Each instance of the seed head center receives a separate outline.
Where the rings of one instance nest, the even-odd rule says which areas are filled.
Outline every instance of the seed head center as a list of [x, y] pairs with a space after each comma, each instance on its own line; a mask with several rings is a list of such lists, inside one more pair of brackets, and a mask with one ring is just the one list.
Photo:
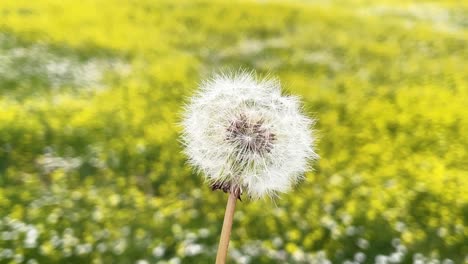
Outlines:
[[255, 153], [260, 154], [269, 153], [273, 147], [273, 144], [276, 139], [275, 135], [271, 133], [269, 129], [264, 126], [264, 120], [260, 119], [255, 121], [250, 120], [245, 114], [241, 114], [232, 121], [229, 125], [227, 129], [227, 133], [226, 140], [230, 143], [234, 145], [238, 150], [244, 153]]

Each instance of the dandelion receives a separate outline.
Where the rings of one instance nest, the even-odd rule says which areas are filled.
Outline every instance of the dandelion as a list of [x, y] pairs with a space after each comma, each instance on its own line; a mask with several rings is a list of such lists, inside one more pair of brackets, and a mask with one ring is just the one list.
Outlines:
[[309, 163], [318, 157], [313, 148], [314, 141], [311, 128], [314, 121], [302, 114], [300, 101], [297, 97], [282, 95], [280, 82], [276, 79], [257, 79], [254, 74], [243, 71], [235, 74], [219, 74], [201, 84], [199, 91], [193, 96], [185, 110], [182, 139], [190, 164], [202, 173], [213, 190], [220, 190], [230, 193], [225, 219], [230, 236], [230, 224], [226, 222], [226, 218], [232, 218], [236, 201], [244, 194], [253, 199], [276, 196], [289, 190], [302, 179], [304, 174], [309, 168]]
[[183, 141], [186, 147], [185, 151], [192, 165], [201, 171], [213, 189], [220, 189], [227, 192], [233, 191], [238, 195], [244, 193], [253, 198], [260, 198], [266, 195], [274, 195], [288, 190], [303, 177], [304, 173], [309, 169], [308, 165], [309, 161], [317, 157], [313, 149], [313, 138], [311, 132], [312, 121], [303, 114], [297, 97], [282, 95], [279, 81], [275, 79], [268, 79], [258, 80], [250, 73], [242, 72], [237, 74], [227, 75], [220, 74], [202, 84], [199, 91], [191, 100], [186, 109], [186, 113], [183, 122]]

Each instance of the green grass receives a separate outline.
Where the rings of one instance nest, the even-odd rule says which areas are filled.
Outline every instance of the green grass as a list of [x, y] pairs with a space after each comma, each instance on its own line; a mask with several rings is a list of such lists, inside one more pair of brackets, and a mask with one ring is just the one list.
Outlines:
[[356, 260], [369, 263], [428, 261], [437, 259], [444, 263], [463, 263], [467, 260], [468, 218], [468, 72], [468, 5], [457, 1], [410, 2], [402, 1], [263, 1], [239, 1], [229, 4], [219, 1], [94, 1], [23, 0], [0, 2], [0, 263], [101, 263], [135, 263], [139, 260], [158, 263], [213, 263], [227, 196], [220, 192], [212, 192], [186, 164], [178, 139], [180, 114], [184, 103], [204, 78], [221, 69], [253, 68], [261, 75], [276, 74], [288, 92], [302, 96], [307, 112], [318, 119], [318, 152], [321, 158], [297, 189], [275, 201], [242, 202], [237, 208], [230, 248], [231, 263], [314, 263], [326, 258], [334, 263]]

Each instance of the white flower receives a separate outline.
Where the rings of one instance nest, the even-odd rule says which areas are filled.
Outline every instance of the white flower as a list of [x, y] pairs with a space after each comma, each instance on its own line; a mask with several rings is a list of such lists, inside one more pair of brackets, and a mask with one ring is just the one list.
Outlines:
[[211, 79], [202, 83], [200, 88], [186, 107], [183, 122], [183, 141], [190, 164], [203, 173], [213, 189], [221, 189], [227, 192], [235, 192], [238, 196], [245, 191], [252, 199], [287, 191], [302, 178], [304, 173], [309, 169], [309, 161], [318, 158], [313, 148], [314, 139], [311, 128], [313, 121], [301, 113], [301, 106], [298, 97], [282, 95], [280, 83], [277, 79], [256, 79], [254, 74], [243, 71], [235, 74], [218, 74]]

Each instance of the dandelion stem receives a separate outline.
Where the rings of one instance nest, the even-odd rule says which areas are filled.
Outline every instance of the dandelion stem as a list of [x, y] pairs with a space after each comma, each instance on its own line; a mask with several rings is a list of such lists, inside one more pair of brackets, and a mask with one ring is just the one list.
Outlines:
[[217, 254], [216, 264], [223, 264], [226, 262], [226, 258], [229, 244], [230, 235], [232, 227], [233, 218], [236, 204], [236, 201], [238, 198], [237, 194], [233, 191], [229, 192], [229, 196], [226, 208], [223, 225]]

